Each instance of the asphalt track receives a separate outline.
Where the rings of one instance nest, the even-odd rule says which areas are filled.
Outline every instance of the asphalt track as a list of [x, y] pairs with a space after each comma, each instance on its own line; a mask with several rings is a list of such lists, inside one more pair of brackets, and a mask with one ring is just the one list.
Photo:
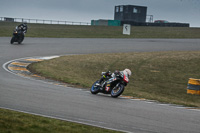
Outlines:
[[[144, 133], [154, 132], [161, 133], [191, 133], [200, 133], [200, 111], [196, 109], [187, 109], [181, 106], [177, 106], [148, 101], [138, 100], [134, 100], [119, 98], [115, 99], [105, 95], [93, 95], [89, 92], [85, 90], [66, 87], [51, 84], [21, 77], [8, 72], [2, 67], [0, 67], [0, 108], [6, 108], [19, 111], [66, 120], [118, 130], [127, 132]], [[185, 51], [200, 50], [200, 39], [87, 39], [41, 38], [25, 38], [24, 44], [14, 45], [9, 44], [10, 38], [4, 37], [0, 37], [0, 65], [3, 66], [3, 64], [11, 60], [28, 57], [41, 56], [63, 55], [72, 54], [108, 53], [115, 52], [123, 52], [168, 51]]]

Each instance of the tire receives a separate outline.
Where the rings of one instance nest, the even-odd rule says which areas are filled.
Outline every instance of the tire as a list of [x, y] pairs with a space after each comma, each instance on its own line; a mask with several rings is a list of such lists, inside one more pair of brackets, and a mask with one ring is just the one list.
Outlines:
[[112, 97], [116, 98], [122, 94], [124, 90], [124, 85], [122, 84], [120, 84], [116, 86], [112, 89], [111, 94]]
[[21, 44], [22, 43], [21, 39], [19, 42], [18, 40], [18, 44]]
[[90, 90], [90, 91], [92, 94], [96, 94], [100, 92], [100, 86], [96, 87], [95, 86], [98, 81], [99, 83], [99, 80], [97, 80], [92, 86]]
[[15, 39], [16, 38], [12, 37], [10, 43], [11, 44], [13, 44]]
[[22, 43], [24, 39], [24, 35], [20, 35], [18, 39], [18, 44], [21, 44]]

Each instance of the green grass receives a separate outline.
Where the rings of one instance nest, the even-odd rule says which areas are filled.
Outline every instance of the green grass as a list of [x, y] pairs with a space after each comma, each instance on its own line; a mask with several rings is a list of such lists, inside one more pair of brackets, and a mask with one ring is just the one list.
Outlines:
[[117, 133], [117, 131], [113, 131], [105, 129], [79, 124], [71, 122], [68, 122], [60, 120], [49, 118], [22, 113], [14, 111], [12, 111], [4, 109], [0, 109], [0, 132], [3, 133], [103, 133]]
[[[200, 28], [177, 27], [140, 27], [132, 26], [131, 29], [131, 35], [123, 35], [122, 32], [123, 27], [121, 26], [87, 26], [67, 25], [60, 25], [40, 24], [28, 24], [28, 31], [26, 35], [26, 37], [43, 37], [64, 38], [200, 38]], [[8, 37], [12, 36], [12, 33], [14, 29], [20, 23], [4, 22], [0, 22], [0, 36], [3, 37]]]
[[187, 84], [189, 78], [200, 78], [199, 71], [200, 61], [200, 51], [189, 51], [187, 52], [155, 52], [133, 53], [125, 53], [103, 54], [77, 55], [73, 55], [65, 56], [58, 58], [46, 61], [31, 64], [29, 68], [32, 72], [37, 73], [40, 75], [53, 79], [65, 82], [84, 87], [89, 89], [95, 80], [99, 79], [102, 71], [115, 70], [122, 70], [126, 68], [130, 68], [133, 73], [132, 77], [130, 78], [130, 82], [126, 88], [123, 94], [130, 96], [155, 100], [168, 103], [185, 105], [190, 106], [200, 107], [200, 96], [193, 95], [187, 94]]

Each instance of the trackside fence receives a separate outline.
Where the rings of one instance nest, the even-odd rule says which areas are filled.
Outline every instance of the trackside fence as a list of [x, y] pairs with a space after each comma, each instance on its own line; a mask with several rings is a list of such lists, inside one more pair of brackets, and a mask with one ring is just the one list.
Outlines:
[[51, 20], [35, 19], [19, 18], [12, 18], [4, 17], [0, 17], [0, 21], [9, 22], [21, 22], [21, 23], [25, 22], [29, 23], [42, 24], [55, 24], [70, 25], [91, 25], [91, 23], [85, 22], [81, 22], [67, 21]]

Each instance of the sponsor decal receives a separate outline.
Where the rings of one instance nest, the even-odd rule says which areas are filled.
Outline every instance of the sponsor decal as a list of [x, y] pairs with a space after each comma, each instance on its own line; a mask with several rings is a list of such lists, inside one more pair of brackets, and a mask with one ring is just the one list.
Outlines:
[[110, 90], [110, 87], [106, 86], [105, 90], [108, 91]]

